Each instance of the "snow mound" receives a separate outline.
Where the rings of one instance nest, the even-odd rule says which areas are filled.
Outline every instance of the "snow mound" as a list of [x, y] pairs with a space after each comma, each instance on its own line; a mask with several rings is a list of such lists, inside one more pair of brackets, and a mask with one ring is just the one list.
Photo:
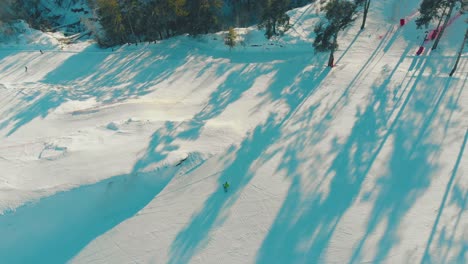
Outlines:
[[119, 129], [118, 125], [114, 122], [110, 122], [106, 127], [107, 129], [115, 131], [119, 130]]
[[67, 147], [63, 147], [54, 145], [50, 144], [52, 145], [46, 145], [45, 147], [39, 155], [39, 159], [51, 160], [55, 160], [60, 158], [66, 155], [67, 151]]
[[6, 48], [19, 49], [29, 49], [33, 48], [38, 49], [50, 49], [58, 47], [60, 42], [56, 38], [64, 36], [60, 33], [45, 33], [41, 31], [30, 28], [26, 22], [22, 20], [19, 20], [15, 22], [0, 24], [0, 47]]

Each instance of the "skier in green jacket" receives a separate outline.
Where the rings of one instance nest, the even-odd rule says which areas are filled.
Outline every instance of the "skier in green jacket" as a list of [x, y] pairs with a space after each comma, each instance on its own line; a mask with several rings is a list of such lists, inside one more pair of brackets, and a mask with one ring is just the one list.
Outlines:
[[224, 191], [227, 192], [229, 187], [230, 186], [228, 182], [226, 181], [223, 185]]

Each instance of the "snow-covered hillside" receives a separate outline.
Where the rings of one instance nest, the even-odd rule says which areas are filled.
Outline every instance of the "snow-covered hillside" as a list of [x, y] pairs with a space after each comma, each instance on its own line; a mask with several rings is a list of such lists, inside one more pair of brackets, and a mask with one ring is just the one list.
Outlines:
[[[366, 29], [360, 32], [358, 23], [342, 34], [335, 68], [326, 68], [327, 54], [315, 54], [311, 46], [318, 7], [313, 4], [291, 11], [293, 27], [284, 37], [268, 42], [256, 28], [238, 29], [243, 44], [231, 51], [223, 45], [222, 32], [195, 39], [182, 36], [156, 43], [100, 49], [90, 41], [64, 46], [55, 37], [28, 29], [13, 42], [0, 47], [0, 263], [374, 263], [468, 263], [468, 160], [467, 156], [468, 122], [467, 61], [465, 52], [454, 77], [448, 77], [466, 26], [466, 14], [452, 20], [437, 50], [430, 51], [430, 41], [421, 57], [415, 55], [425, 33], [414, 26], [418, 1], [385, 0], [372, 2]], [[228, 180], [230, 189], [225, 193], [221, 185]], [[408, 20], [405, 26], [399, 27], [400, 17]]]
[[[0, 3], [0, 45], [4, 45], [7, 43], [16, 44], [32, 43], [36, 44], [45, 38], [43, 32], [33, 32], [25, 21], [33, 24], [35, 28], [43, 28], [49, 32], [48, 35], [53, 36], [59, 41], [63, 43], [70, 43], [84, 38], [88, 38], [93, 34], [100, 34], [101, 28], [97, 21], [95, 12], [88, 5], [87, 0], [38, 0], [36, 1], [17, 1], [16, 5], [7, 1]], [[42, 45], [48, 42], [41, 42]], [[2, 11], [7, 13], [3, 15]]]

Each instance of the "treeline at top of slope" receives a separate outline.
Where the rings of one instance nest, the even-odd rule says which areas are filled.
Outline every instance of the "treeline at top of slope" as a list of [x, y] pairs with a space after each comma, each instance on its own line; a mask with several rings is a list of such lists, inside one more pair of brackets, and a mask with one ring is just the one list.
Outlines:
[[[59, 30], [67, 36], [79, 33], [88, 33], [97, 39], [98, 43], [103, 46], [111, 46], [120, 44], [159, 40], [182, 34], [196, 35], [209, 33], [234, 27], [243, 27], [264, 22], [274, 17], [280, 17], [293, 8], [306, 5], [314, 0], [191, 0], [53, 0], [5, 0], [0, 2], [0, 24], [19, 19], [25, 20], [32, 28], [39, 29], [43, 31], [55, 31]], [[289, 22], [289, 17], [283, 23]], [[280, 28], [273, 30], [280, 32]]]

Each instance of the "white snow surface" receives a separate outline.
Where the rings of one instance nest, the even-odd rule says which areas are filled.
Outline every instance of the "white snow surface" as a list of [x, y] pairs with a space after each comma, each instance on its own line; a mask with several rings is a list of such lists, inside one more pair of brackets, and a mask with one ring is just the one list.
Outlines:
[[[420, 57], [415, 55], [425, 33], [413, 24], [419, 1], [373, 1], [365, 30], [359, 31], [360, 21], [340, 34], [335, 68], [326, 68], [327, 54], [316, 54], [312, 49], [313, 28], [318, 19], [318, 7], [315, 3], [290, 12], [293, 28], [281, 37], [267, 41], [255, 27], [238, 30], [242, 43], [231, 51], [223, 44], [223, 33], [196, 38], [182, 36], [156, 43], [100, 49], [91, 41], [61, 47], [54, 37], [31, 30], [19, 39], [29, 40], [0, 45], [0, 263], [399, 263], [468, 263], [468, 161], [467, 154], [468, 125], [467, 58], [464, 52], [455, 76], [448, 78], [466, 27], [464, 14], [447, 28], [437, 50], [431, 51], [432, 42], [425, 43], [425, 51]], [[399, 18], [407, 18], [407, 25], [399, 27]], [[229, 191], [223, 192], [222, 183], [230, 182]]]

